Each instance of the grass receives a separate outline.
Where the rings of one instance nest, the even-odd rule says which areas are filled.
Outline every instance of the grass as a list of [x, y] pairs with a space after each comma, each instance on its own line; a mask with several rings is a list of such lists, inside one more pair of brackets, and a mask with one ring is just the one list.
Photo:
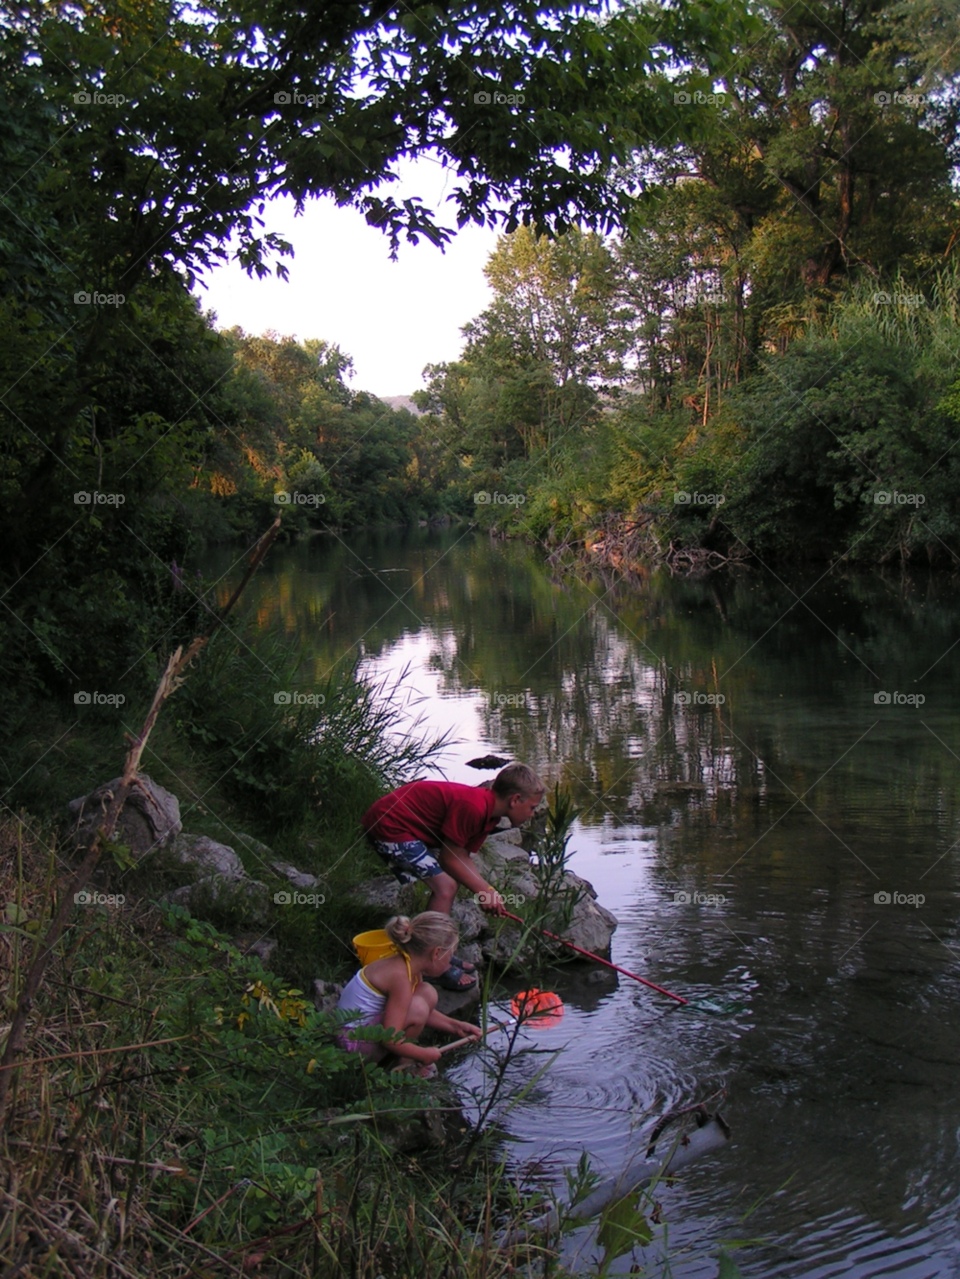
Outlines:
[[[515, 1272], [516, 1257], [496, 1245], [501, 1227], [526, 1206], [526, 1198], [505, 1174], [495, 1129], [469, 1135], [453, 1096], [408, 1077], [370, 1069], [332, 1044], [338, 1016], [317, 1013], [301, 992], [182, 910], [165, 913], [131, 896], [120, 907], [78, 906], [40, 988], [0, 1145], [4, 1173], [0, 1177], [0, 1263], [18, 1275], [177, 1279], [189, 1275], [329, 1276], [333, 1279], [396, 1279], [413, 1273], [432, 1279], [495, 1279]], [[12, 1009], [24, 972], [52, 916], [60, 857], [53, 829], [9, 817], [0, 826], [0, 900], [6, 903], [0, 942], [0, 998]], [[431, 1121], [434, 1140], [412, 1155], [403, 1150]]]

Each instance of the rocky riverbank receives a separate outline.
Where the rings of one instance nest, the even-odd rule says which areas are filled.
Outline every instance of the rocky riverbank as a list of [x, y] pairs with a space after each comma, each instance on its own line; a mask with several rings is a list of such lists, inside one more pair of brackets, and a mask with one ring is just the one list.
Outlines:
[[[143, 774], [118, 823], [115, 841], [126, 846], [135, 864], [149, 857], [169, 876], [182, 876], [184, 882], [165, 891], [163, 900], [186, 907], [198, 918], [230, 912], [242, 930], [235, 941], [268, 964], [278, 945], [271, 934], [277, 911], [301, 904], [315, 908], [323, 905], [324, 877], [302, 870], [250, 836], [237, 832], [234, 847], [204, 836], [183, 831], [178, 798]], [[462, 889], [451, 911], [462, 933], [459, 954], [482, 969], [491, 963], [501, 970], [522, 970], [530, 958], [530, 943], [523, 944], [522, 925], [485, 914]], [[494, 833], [475, 857], [480, 873], [506, 897], [509, 909], [518, 915], [537, 902], [541, 889], [527, 846], [532, 840], [519, 829], [508, 828]], [[589, 882], [567, 871], [551, 887], [551, 894], [573, 902], [563, 936], [582, 948], [606, 957], [618, 920], [599, 903]], [[369, 928], [379, 928], [391, 914], [416, 912], [422, 889], [417, 885], [402, 886], [389, 874], [364, 880], [351, 891], [358, 907], [369, 914]], [[69, 804], [73, 841], [87, 843], [119, 778]], [[441, 1007], [448, 1012], [465, 1009], [479, 1000], [479, 983], [468, 992], [441, 991]], [[341, 985], [317, 974], [314, 985], [317, 1008], [335, 1007]], [[255, 875], [248, 874], [241, 853], [257, 867]]]

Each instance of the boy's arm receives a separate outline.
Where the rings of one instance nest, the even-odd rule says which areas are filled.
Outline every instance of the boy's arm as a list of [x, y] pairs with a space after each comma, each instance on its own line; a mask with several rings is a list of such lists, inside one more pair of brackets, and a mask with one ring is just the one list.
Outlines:
[[476, 894], [481, 908], [497, 915], [505, 915], [505, 905], [502, 897], [493, 887], [487, 884], [474, 865], [470, 853], [463, 848], [441, 841], [438, 859], [443, 870], [458, 882]]

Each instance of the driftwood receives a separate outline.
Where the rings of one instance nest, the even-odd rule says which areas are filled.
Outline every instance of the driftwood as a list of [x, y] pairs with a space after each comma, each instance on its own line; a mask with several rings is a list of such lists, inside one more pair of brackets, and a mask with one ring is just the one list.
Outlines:
[[524, 1227], [509, 1232], [501, 1242], [505, 1245], [520, 1244], [533, 1235], [549, 1234], [557, 1230], [561, 1220], [583, 1224], [597, 1216], [608, 1207], [632, 1193], [637, 1193], [651, 1182], [671, 1175], [706, 1154], [725, 1148], [730, 1138], [730, 1129], [718, 1111], [713, 1117], [702, 1113], [697, 1114], [698, 1127], [674, 1141], [668, 1154], [651, 1155], [652, 1146], [628, 1164], [619, 1175], [603, 1182], [579, 1203], [562, 1209], [555, 1208], [530, 1222]]
[[103, 819], [91, 838], [81, 865], [63, 887], [56, 912], [44, 938], [33, 958], [23, 984], [0, 1061], [0, 1124], [5, 1115], [11, 1085], [16, 1076], [27, 1022], [48, 964], [60, 940], [73, 908], [75, 895], [85, 887], [98, 864], [104, 848], [113, 835], [119, 816], [132, 789], [137, 785], [140, 760], [163, 704], [183, 682], [188, 667], [230, 613], [279, 531], [280, 517], [256, 544], [242, 580], [223, 610], [215, 615], [206, 633], [193, 639], [185, 651], [181, 645], [170, 657], [140, 731], [135, 737], [127, 736], [129, 746], [120, 785], [104, 802]]
[[550, 552], [548, 561], [555, 569], [572, 555], [602, 572], [611, 571], [619, 576], [644, 579], [653, 567], [664, 566], [674, 575], [688, 576], [708, 573], [724, 567], [744, 565], [751, 556], [749, 548], [739, 542], [725, 552], [694, 545], [678, 545], [672, 540], [664, 544], [659, 534], [663, 521], [663, 509], [639, 507], [632, 517], [609, 513], [601, 522], [592, 538], [569, 538]]

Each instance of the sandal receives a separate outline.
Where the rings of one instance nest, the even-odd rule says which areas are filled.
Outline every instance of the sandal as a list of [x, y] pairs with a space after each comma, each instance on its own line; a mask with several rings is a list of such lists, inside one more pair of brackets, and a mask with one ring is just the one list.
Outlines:
[[462, 971], [468, 974], [474, 974], [477, 970], [477, 965], [471, 962], [463, 960], [458, 956], [453, 956], [450, 961], [450, 968], [458, 968]]
[[[477, 982], [476, 976], [467, 972], [452, 964], [443, 974], [429, 980], [446, 990], [459, 991], [467, 991], [476, 986]], [[465, 977], [470, 979], [465, 981]]]

